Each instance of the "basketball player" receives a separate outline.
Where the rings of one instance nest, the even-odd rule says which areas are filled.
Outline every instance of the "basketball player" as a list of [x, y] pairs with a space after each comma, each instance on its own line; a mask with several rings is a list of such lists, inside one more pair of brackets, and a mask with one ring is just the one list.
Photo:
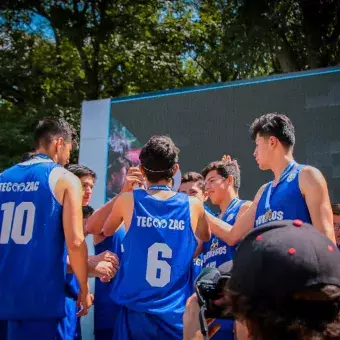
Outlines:
[[78, 296], [79, 316], [86, 315], [92, 302], [88, 289], [87, 249], [83, 234], [81, 203], [82, 198], [80, 182], [78, 178], [63, 168], [69, 159], [74, 135], [72, 127], [61, 118], [43, 118], [37, 125], [34, 135], [36, 154], [29, 160], [9, 168], [0, 175], [0, 223], [1, 227], [0, 238], [0, 277], [5, 279], [0, 280], [0, 319], [8, 321], [8, 340], [33, 339], [51, 340], [56, 338], [58, 322], [64, 315], [65, 295], [64, 282], [65, 266], [63, 261], [65, 238], [71, 265], [79, 283], [80, 289]]
[[[108, 236], [112, 235], [123, 221], [126, 229], [126, 235], [123, 241], [124, 252], [122, 256], [121, 265], [114, 282], [111, 296], [114, 301], [123, 306], [115, 325], [114, 339], [183, 339], [183, 324], [182, 319], [186, 300], [190, 292], [189, 282], [191, 264], [197, 245], [196, 236], [199, 240], [206, 241], [210, 239], [210, 231], [204, 218], [205, 214], [203, 204], [196, 198], [180, 193], [173, 192], [170, 187], [173, 177], [178, 170], [178, 149], [170, 138], [165, 136], [153, 136], [143, 147], [139, 156], [141, 162], [140, 169], [146, 179], [147, 190], [136, 190], [118, 195], [113, 205], [112, 211], [104, 226], [103, 233]], [[101, 227], [93, 225], [92, 233], [101, 233]]]
[[336, 243], [340, 251], [340, 204], [338, 203], [334, 203], [333, 205], [332, 203], [333, 221], [334, 231], [335, 233]]
[[[110, 296], [113, 285], [105, 283], [96, 278], [95, 291], [94, 324], [95, 340], [112, 340], [115, 322], [121, 307], [110, 299]], [[103, 234], [99, 235], [93, 235], [96, 255], [97, 254], [108, 250], [117, 255], [120, 261], [123, 251], [122, 242], [125, 235], [125, 228], [123, 224], [113, 236], [105, 237]], [[127, 192], [132, 190], [135, 184], [140, 186], [144, 183], [144, 179], [138, 168], [130, 167], [124, 181], [123, 187], [121, 188], [121, 192]], [[87, 226], [91, 226], [91, 224], [100, 225], [102, 229], [106, 220], [112, 211], [112, 206], [115, 198], [96, 211], [89, 221]]]
[[[60, 323], [58, 329], [59, 336], [63, 339], [81, 340], [81, 331], [80, 318], [76, 316], [77, 312], [77, 295], [79, 290], [79, 286], [75, 276], [71, 272], [66, 275], [66, 281], [65, 285], [66, 289], [66, 293], [65, 306], [66, 316]], [[89, 276], [98, 276], [104, 279], [105, 285], [109, 285], [106, 281], [111, 279], [116, 272], [118, 265], [118, 260], [115, 254], [107, 254], [106, 259], [104, 259], [104, 251], [97, 254], [99, 256], [88, 256]], [[96, 176], [95, 172], [85, 166], [77, 164], [68, 164], [66, 169], [78, 177], [81, 183], [83, 195], [82, 198], [82, 206], [84, 212], [84, 208], [88, 207], [90, 201], [92, 197], [92, 191], [96, 180]], [[108, 279], [105, 274], [106, 269], [108, 274]], [[83, 220], [83, 225], [86, 223]], [[89, 217], [92, 214], [88, 214]]]
[[[240, 170], [238, 164], [234, 161], [227, 161], [211, 162], [202, 172], [205, 182], [206, 192], [212, 203], [218, 206], [221, 212], [219, 218], [233, 225], [238, 218], [251, 206], [251, 202], [239, 199], [238, 193], [240, 186]], [[202, 248], [203, 268], [208, 267], [218, 267], [224, 263], [232, 260], [237, 247], [231, 246], [213, 234], [208, 242], [204, 242]], [[221, 326], [218, 332], [214, 335], [214, 339], [234, 340], [234, 321], [220, 319], [215, 322]]]
[[269, 113], [255, 119], [250, 129], [251, 135], [256, 144], [254, 155], [261, 170], [271, 170], [274, 175], [274, 180], [262, 186], [259, 190], [250, 209], [238, 220], [233, 228], [222, 229], [212, 223], [212, 218], [208, 217], [213, 233], [229, 244], [236, 244], [251, 229], [271, 221], [289, 219], [297, 219], [313, 224], [318, 230], [326, 235], [335, 243], [332, 213], [326, 181], [319, 170], [311, 166], [297, 164], [293, 157], [293, 150], [295, 143], [295, 130], [293, 124], [287, 116], [274, 113]]
[[[204, 179], [202, 175], [196, 172], [188, 172], [182, 175], [181, 183], [179, 188], [179, 192], [185, 193], [189, 196], [192, 196], [197, 198], [203, 203], [206, 201], [207, 197], [205, 193], [205, 184]], [[190, 285], [192, 289], [193, 294], [195, 290], [194, 284], [195, 286], [195, 281], [198, 275], [202, 269], [202, 259], [201, 255], [200, 255], [193, 259], [193, 263], [191, 269], [191, 281]], [[204, 208], [208, 209], [207, 207]]]
[[[95, 297], [94, 320], [94, 328], [95, 340], [112, 340], [113, 336], [115, 322], [120, 310], [120, 306], [113, 302], [110, 296], [112, 288], [112, 281], [109, 283], [103, 282], [98, 278], [96, 278], [95, 287]], [[113, 253], [121, 260], [123, 250], [121, 245], [125, 235], [125, 228], [123, 224], [113, 236], [105, 237], [98, 235], [94, 235], [94, 240], [95, 254], [99, 254], [106, 251], [110, 251]]]

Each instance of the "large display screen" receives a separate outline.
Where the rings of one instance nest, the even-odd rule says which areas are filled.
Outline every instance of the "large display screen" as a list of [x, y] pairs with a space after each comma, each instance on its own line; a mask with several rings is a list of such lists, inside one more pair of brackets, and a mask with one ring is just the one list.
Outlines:
[[221, 159], [223, 154], [228, 154], [237, 159], [241, 167], [241, 184], [240, 197], [251, 200], [260, 186], [272, 178], [272, 173], [259, 170], [253, 156], [254, 144], [249, 135], [249, 126], [257, 116], [270, 112], [284, 113], [290, 117], [296, 129], [296, 146], [294, 152], [296, 160], [300, 163], [308, 164], [318, 167], [326, 177], [332, 199], [340, 202], [340, 68], [332, 68], [318, 71], [285, 75], [197, 88], [171, 92], [164, 92], [112, 100], [111, 104], [106, 185], [106, 199], [111, 198], [118, 192], [125, 174], [129, 166], [138, 164], [138, 154], [142, 145], [154, 134], [162, 134], [169, 135], [180, 149], [180, 166], [182, 173], [191, 170], [200, 172], [209, 162]]

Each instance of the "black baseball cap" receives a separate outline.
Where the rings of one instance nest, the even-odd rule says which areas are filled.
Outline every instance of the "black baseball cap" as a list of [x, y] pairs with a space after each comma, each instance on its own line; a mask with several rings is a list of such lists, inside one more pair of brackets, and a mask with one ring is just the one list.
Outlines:
[[315, 285], [331, 285], [340, 286], [340, 253], [337, 247], [323, 234], [311, 225], [298, 220], [287, 220], [279, 222], [272, 222], [251, 231], [241, 242], [236, 252], [231, 269], [229, 264], [223, 271], [231, 271], [231, 277], [228, 282], [228, 289], [258, 301], [277, 302], [289, 297], [294, 293]]

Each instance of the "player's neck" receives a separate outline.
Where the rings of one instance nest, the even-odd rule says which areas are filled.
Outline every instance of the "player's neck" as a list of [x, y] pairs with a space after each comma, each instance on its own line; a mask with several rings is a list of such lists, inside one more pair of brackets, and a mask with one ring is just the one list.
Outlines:
[[282, 157], [282, 156], [277, 158], [276, 160], [273, 160], [273, 164], [271, 168], [271, 169], [274, 174], [274, 185], [275, 185], [279, 182], [280, 178], [280, 177], [289, 163], [294, 160], [293, 156], [291, 152], [289, 152]]
[[147, 188], [151, 187], [152, 186], [166, 186], [171, 187], [171, 182], [170, 182], [167, 180], [163, 180], [156, 182], [151, 182], [147, 180]]
[[221, 214], [225, 214], [224, 213], [230, 204], [233, 199], [239, 196], [234, 192], [236, 191], [228, 191], [224, 200], [219, 204], [219, 209], [220, 207]]
[[37, 154], [41, 154], [47, 156], [52, 160], [57, 163], [57, 154], [53, 154], [46, 149], [44, 148], [39, 148], [34, 152]]

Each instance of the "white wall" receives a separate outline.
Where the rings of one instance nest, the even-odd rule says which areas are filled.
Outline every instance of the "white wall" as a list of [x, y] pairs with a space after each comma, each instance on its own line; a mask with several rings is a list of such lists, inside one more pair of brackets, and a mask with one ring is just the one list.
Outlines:
[[[83, 103], [82, 107], [81, 126], [80, 141], [79, 164], [87, 166], [97, 174], [97, 180], [94, 188], [93, 195], [90, 205], [95, 209], [99, 207], [105, 203], [105, 190], [107, 163], [108, 145], [108, 139], [110, 116], [110, 99], [92, 101]], [[83, 340], [94, 340], [93, 334], [94, 328], [93, 315], [93, 306], [88, 315], [81, 320]], [[90, 255], [94, 254], [93, 241], [92, 236], [87, 236], [87, 242]], [[90, 279], [91, 292], [94, 292], [94, 279]]]

